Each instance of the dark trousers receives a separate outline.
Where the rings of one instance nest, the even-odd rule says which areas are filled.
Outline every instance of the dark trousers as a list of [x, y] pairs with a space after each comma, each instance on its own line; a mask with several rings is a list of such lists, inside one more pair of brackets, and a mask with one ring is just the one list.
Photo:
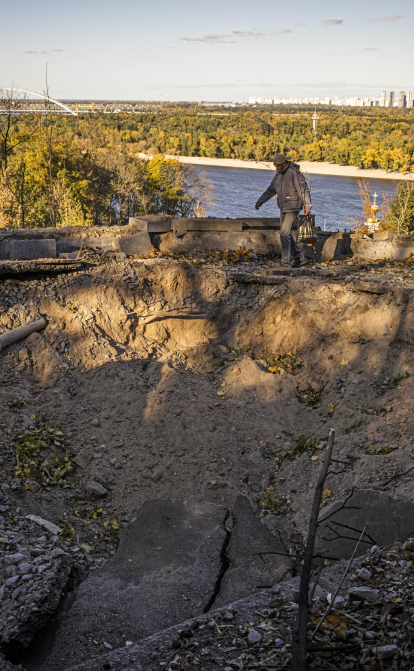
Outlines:
[[290, 264], [292, 260], [295, 261], [299, 261], [302, 257], [301, 252], [291, 231], [296, 220], [300, 212], [288, 212], [281, 214], [280, 221], [281, 221], [280, 238], [282, 250], [282, 264]]

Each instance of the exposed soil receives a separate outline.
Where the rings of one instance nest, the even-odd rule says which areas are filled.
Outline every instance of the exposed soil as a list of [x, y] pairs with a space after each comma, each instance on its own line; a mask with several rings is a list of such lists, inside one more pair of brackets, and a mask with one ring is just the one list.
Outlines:
[[[144, 501], [157, 498], [189, 498], [233, 505], [238, 493], [248, 496], [266, 525], [281, 537], [288, 552], [299, 549], [306, 534], [310, 504], [319, 469], [319, 457], [331, 425], [336, 431], [337, 470], [327, 477], [324, 506], [343, 499], [353, 487], [377, 487], [408, 501], [414, 501], [413, 404], [414, 283], [411, 262], [392, 264], [326, 264], [294, 273], [280, 284], [261, 284], [231, 275], [237, 267], [162, 258], [117, 262], [96, 262], [80, 272], [5, 280], [0, 287], [0, 323], [2, 331], [43, 315], [50, 319], [46, 329], [0, 352], [0, 437], [3, 492], [26, 514], [36, 514], [59, 525], [70, 545], [81, 545], [97, 565], [116, 551], [118, 530]], [[241, 267], [246, 275], [271, 273], [274, 264], [247, 262]], [[356, 282], [378, 279], [378, 294]]]

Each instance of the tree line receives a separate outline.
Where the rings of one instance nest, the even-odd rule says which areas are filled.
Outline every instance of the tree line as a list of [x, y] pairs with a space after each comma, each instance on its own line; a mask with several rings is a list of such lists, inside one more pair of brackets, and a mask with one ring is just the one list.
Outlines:
[[211, 189], [207, 181], [193, 167], [159, 155], [151, 159], [142, 159], [131, 153], [122, 141], [111, 142], [111, 130], [93, 119], [74, 124], [70, 118], [54, 115], [46, 109], [43, 115], [15, 115], [12, 108], [17, 99], [7, 91], [0, 89], [0, 227], [13, 228], [23, 227], [27, 228], [81, 225], [106, 225], [127, 223], [129, 217], [160, 212], [177, 216], [202, 215], [211, 197]]

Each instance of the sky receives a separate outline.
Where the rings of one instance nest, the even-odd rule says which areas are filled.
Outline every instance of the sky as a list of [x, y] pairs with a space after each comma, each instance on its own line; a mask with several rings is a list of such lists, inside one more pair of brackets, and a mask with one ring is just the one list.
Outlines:
[[0, 86], [16, 86], [42, 93], [45, 89], [46, 63], [50, 96], [59, 99], [115, 100], [161, 100], [176, 100], [242, 101], [251, 96], [378, 96], [382, 90], [414, 90], [413, 55], [414, 2], [410, 0], [366, 0], [362, 1], [308, 0], [207, 0], [115, 0], [0, 0], [2, 36], [0, 43]]

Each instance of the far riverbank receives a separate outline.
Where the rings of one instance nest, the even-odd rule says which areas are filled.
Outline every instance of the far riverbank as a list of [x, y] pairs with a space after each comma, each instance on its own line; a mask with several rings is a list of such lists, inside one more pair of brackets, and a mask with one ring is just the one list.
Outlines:
[[[378, 169], [370, 169], [362, 170], [354, 166], [344, 166], [328, 163], [299, 161], [301, 171], [305, 173], [323, 175], [370, 179], [401, 180], [414, 179], [413, 175], [409, 175], [397, 172], [388, 172]], [[174, 158], [180, 162], [193, 164], [200, 166], [212, 166], [234, 168], [240, 168], [275, 171], [274, 165], [270, 162], [245, 161], [236, 159], [176, 156], [165, 155], [166, 158]], [[137, 155], [142, 158], [152, 158], [146, 154], [140, 153]]]

